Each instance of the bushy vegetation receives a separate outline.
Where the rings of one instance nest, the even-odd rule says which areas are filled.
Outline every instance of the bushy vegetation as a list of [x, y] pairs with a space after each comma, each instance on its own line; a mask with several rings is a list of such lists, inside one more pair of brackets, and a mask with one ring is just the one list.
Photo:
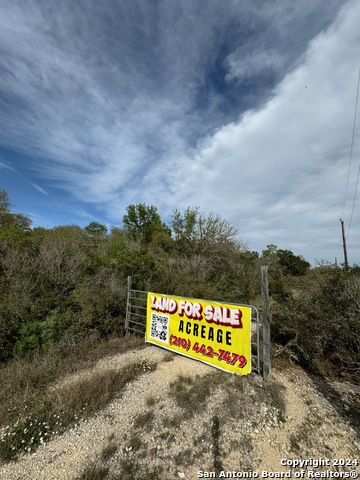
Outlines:
[[126, 305], [127, 276], [131, 275], [133, 288], [192, 297], [253, 304], [260, 308], [260, 265], [268, 265], [269, 270], [272, 320], [272, 337], [275, 355], [284, 355], [294, 361], [314, 367], [327, 363], [341, 373], [357, 374], [360, 370], [360, 303], [360, 269], [355, 267], [346, 272], [334, 266], [311, 268], [306, 260], [290, 251], [279, 249], [274, 245], [268, 245], [261, 254], [249, 251], [238, 239], [236, 228], [215, 214], [204, 215], [196, 208], [189, 207], [183, 212], [175, 211], [168, 225], [160, 218], [156, 207], [142, 204], [129, 206], [123, 218], [123, 225], [109, 230], [103, 225], [94, 221], [84, 228], [73, 225], [46, 229], [39, 227], [31, 229], [31, 220], [24, 215], [12, 212], [7, 191], [0, 191], [0, 362], [24, 358], [39, 352], [45, 355], [55, 349], [66, 350], [90, 338], [96, 341], [123, 336]]
[[360, 373], [360, 276], [357, 266], [348, 272], [334, 267], [319, 267], [312, 270], [304, 277], [288, 286], [276, 300], [273, 305], [272, 339], [276, 346], [276, 351], [296, 362], [300, 363], [318, 373], [330, 375], [338, 374], [358, 378]]
[[0, 362], [16, 357], [22, 357], [37, 351], [50, 351], [56, 344], [76, 343], [88, 335], [104, 338], [123, 334], [126, 304], [127, 276], [131, 275], [134, 288], [196, 297], [217, 298], [232, 301], [248, 301], [256, 295], [257, 285], [257, 258], [235, 240], [235, 228], [216, 216], [203, 217], [196, 209], [189, 208], [183, 213], [175, 212], [170, 226], [166, 226], [153, 206], [139, 205], [130, 205], [123, 219], [123, 226], [114, 228], [108, 233], [106, 226], [93, 222], [83, 229], [78, 226], [61, 226], [50, 229], [38, 228], [31, 229], [29, 219], [23, 215], [11, 213], [7, 192], [0, 191]]

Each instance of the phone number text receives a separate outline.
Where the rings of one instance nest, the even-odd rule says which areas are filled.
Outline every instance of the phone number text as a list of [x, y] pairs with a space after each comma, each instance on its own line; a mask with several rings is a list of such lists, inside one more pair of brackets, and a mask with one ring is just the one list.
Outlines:
[[223, 361], [227, 364], [232, 365], [236, 365], [236, 363], [239, 368], [243, 368], [247, 364], [247, 360], [245, 356], [240, 354], [221, 349], [220, 348], [218, 352], [213, 349], [213, 347], [195, 342], [192, 346], [191, 340], [177, 336], [172, 334], [170, 337], [170, 345], [179, 347], [187, 351], [191, 350], [198, 354], [208, 358], [212, 358], [216, 357], [219, 362]]

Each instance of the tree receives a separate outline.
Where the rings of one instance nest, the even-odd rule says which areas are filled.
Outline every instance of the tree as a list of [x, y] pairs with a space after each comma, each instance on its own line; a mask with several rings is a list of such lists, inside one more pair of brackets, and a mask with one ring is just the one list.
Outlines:
[[174, 211], [172, 218], [171, 225], [172, 231], [174, 235], [175, 240], [182, 242], [190, 242], [196, 238], [196, 227], [198, 220], [199, 214], [198, 207], [188, 207], [182, 215], [178, 210]]
[[30, 231], [31, 223], [30, 218], [22, 214], [14, 213], [11, 212], [11, 205], [8, 194], [5, 190], [1, 189], [0, 192], [0, 229], [19, 229], [25, 232]]
[[181, 249], [185, 250], [189, 249], [193, 252], [203, 253], [211, 255], [224, 250], [224, 247], [245, 250], [245, 247], [236, 240], [237, 230], [235, 227], [218, 215], [213, 213], [206, 215], [199, 212], [198, 207], [188, 207], [183, 214], [176, 210], [172, 217], [171, 227], [176, 241]]
[[235, 226], [231, 225], [230, 223], [223, 219], [217, 214], [210, 213], [208, 216], [200, 215], [198, 221], [198, 235], [200, 242], [211, 244], [221, 244], [221, 245], [233, 243], [237, 234], [237, 230]]
[[302, 256], [298, 256], [289, 250], [284, 250], [280, 249], [277, 253], [279, 259], [279, 263], [285, 275], [301, 276], [306, 274], [310, 267], [310, 264]]
[[127, 208], [127, 213], [123, 218], [123, 222], [125, 231], [128, 232], [135, 241], [139, 241], [144, 245], [148, 245], [152, 240], [155, 234], [159, 232], [165, 232], [170, 235], [170, 232], [165, 223], [163, 223], [159, 215], [155, 206], [148, 206], [144, 204], [139, 204], [135, 205], [129, 205]]
[[5, 213], [10, 211], [11, 206], [8, 193], [5, 190], [1, 189], [0, 192], [0, 215], [2, 215], [5, 211]]
[[94, 221], [95, 222], [92, 222], [84, 228], [85, 233], [86, 233], [91, 246], [93, 248], [100, 250], [100, 248], [104, 243], [106, 239], [107, 231], [107, 227], [104, 225]]
[[104, 237], [107, 233], [107, 227], [104, 225], [97, 222], [92, 222], [84, 228], [85, 232], [90, 236], [99, 238], [100, 237]]
[[280, 268], [282, 273], [286, 275], [298, 276], [305, 275], [310, 268], [310, 264], [301, 256], [295, 255], [292, 251], [288, 250], [279, 249], [275, 244], [269, 244], [266, 249], [262, 251], [262, 257], [266, 264], [271, 268], [275, 270]]

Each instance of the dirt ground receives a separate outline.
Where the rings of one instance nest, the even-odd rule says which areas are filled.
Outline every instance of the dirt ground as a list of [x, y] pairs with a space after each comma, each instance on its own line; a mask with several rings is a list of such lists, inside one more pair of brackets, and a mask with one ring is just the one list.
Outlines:
[[[331, 478], [335, 477], [356, 478], [356, 472], [360, 472], [360, 437], [359, 412], [360, 386], [345, 382], [341, 383], [313, 377], [297, 366], [273, 368], [273, 385], [268, 389], [260, 375], [252, 374], [242, 378], [240, 383], [233, 375], [218, 371], [207, 365], [153, 346], [148, 346], [142, 350], [135, 350], [99, 361], [94, 369], [79, 375], [91, 375], [94, 370], [124, 368], [128, 364], [139, 361], [158, 363], [154, 371], [143, 370], [145, 374], [127, 386], [125, 393], [91, 419], [84, 420], [60, 436], [55, 437], [32, 454], [23, 455], [15, 462], [0, 466], [0, 478], [7, 480], [48, 480], [103, 479], [116, 480], [196, 478], [278, 478], [282, 474], [294, 478]], [[172, 393], [180, 377], [184, 383], [182, 389], [190, 388], [195, 402], [202, 402], [199, 408], [180, 407]], [[207, 388], [209, 393], [204, 401], [199, 397]], [[76, 384], [77, 375], [66, 380]]]

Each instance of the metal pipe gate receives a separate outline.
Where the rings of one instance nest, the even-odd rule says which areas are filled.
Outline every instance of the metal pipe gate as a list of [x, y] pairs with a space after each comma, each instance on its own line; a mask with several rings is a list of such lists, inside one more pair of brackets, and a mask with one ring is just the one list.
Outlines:
[[[128, 277], [128, 287], [127, 302], [125, 327], [126, 335], [133, 333], [140, 334], [145, 336], [146, 330], [147, 300], [148, 292], [137, 290], [131, 288], [131, 277]], [[260, 358], [259, 327], [259, 315], [258, 311], [255, 307], [251, 306], [252, 317], [251, 320], [251, 351], [252, 371], [260, 372]]]

